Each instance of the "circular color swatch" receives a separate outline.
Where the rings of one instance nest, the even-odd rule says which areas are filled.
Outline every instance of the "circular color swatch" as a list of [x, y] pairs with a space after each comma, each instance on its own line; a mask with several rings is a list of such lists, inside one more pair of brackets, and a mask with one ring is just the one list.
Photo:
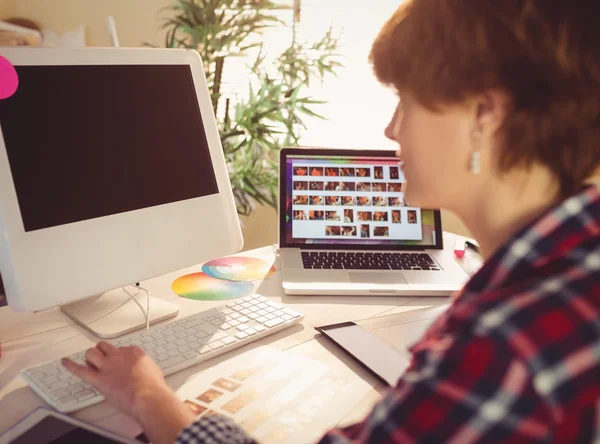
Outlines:
[[171, 288], [178, 295], [185, 298], [199, 300], [222, 300], [233, 299], [245, 296], [254, 292], [254, 285], [250, 282], [234, 282], [219, 280], [202, 273], [193, 273], [179, 278], [174, 281]]
[[275, 273], [277, 269], [264, 261], [256, 258], [246, 257], [226, 257], [210, 261], [203, 265], [202, 271], [208, 275], [214, 278], [237, 282], [250, 281], [254, 281], [264, 279]]
[[0, 99], [5, 99], [11, 97], [16, 91], [18, 87], [18, 76], [16, 70], [12, 64], [4, 57], [0, 56]]

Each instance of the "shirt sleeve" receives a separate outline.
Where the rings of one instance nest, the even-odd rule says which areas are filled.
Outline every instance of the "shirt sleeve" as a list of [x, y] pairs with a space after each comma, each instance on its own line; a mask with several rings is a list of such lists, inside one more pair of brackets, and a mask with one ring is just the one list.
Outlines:
[[530, 374], [525, 365], [499, 340], [475, 337], [459, 340], [449, 337], [439, 339], [429, 338], [413, 348], [413, 359], [409, 368], [397, 384], [373, 409], [364, 421], [346, 428], [332, 430], [321, 439], [321, 444], [374, 443], [414, 443], [533, 442], [546, 441], [549, 437], [551, 420], [549, 412], [531, 385]]
[[234, 421], [225, 416], [219, 415], [214, 415], [200, 418], [181, 432], [175, 442], [175, 444], [194, 444], [198, 443], [209, 444], [256, 444], [256, 441], [242, 430]]

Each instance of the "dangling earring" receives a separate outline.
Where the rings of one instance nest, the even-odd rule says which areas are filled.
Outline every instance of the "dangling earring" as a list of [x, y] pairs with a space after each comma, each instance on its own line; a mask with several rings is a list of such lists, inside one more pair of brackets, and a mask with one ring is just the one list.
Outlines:
[[471, 134], [472, 151], [469, 160], [469, 171], [476, 175], [480, 174], [481, 170], [481, 153], [480, 151], [481, 139], [484, 129], [481, 125], [476, 128], [474, 128]]

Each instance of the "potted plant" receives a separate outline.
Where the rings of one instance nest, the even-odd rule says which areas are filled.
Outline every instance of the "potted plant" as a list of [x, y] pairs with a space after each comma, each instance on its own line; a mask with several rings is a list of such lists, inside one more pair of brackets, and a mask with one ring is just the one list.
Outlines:
[[[270, 0], [176, 0], [168, 9], [170, 14], [163, 24], [167, 31], [166, 46], [170, 48], [186, 48], [198, 51], [202, 58], [232, 185], [238, 211], [242, 215], [250, 215], [254, 210], [254, 203], [277, 207], [278, 154], [282, 146], [297, 146], [304, 124], [302, 118], [306, 116], [323, 118], [312, 108], [324, 102], [305, 96], [302, 91], [313, 82], [322, 80], [342, 66], [336, 53], [339, 38], [330, 29], [319, 41], [312, 43], [301, 43], [296, 40], [295, 27], [299, 10], [279, 5]], [[294, 27], [288, 48], [267, 64], [261, 41], [261, 32], [271, 26], [284, 26], [275, 13], [282, 10], [290, 10], [294, 17]], [[250, 49], [258, 53], [253, 63], [248, 65], [248, 92], [246, 97], [229, 97], [223, 94], [223, 75], [231, 58], [246, 54]]]

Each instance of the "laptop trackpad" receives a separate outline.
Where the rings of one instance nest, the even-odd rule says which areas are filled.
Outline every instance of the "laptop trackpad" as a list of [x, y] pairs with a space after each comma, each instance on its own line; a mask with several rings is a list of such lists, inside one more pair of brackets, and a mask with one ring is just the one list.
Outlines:
[[349, 272], [348, 274], [350, 279], [352, 283], [366, 284], [385, 285], [396, 285], [407, 284], [406, 280], [401, 273], [390, 273], [388, 272], [384, 273], [362, 272]]

